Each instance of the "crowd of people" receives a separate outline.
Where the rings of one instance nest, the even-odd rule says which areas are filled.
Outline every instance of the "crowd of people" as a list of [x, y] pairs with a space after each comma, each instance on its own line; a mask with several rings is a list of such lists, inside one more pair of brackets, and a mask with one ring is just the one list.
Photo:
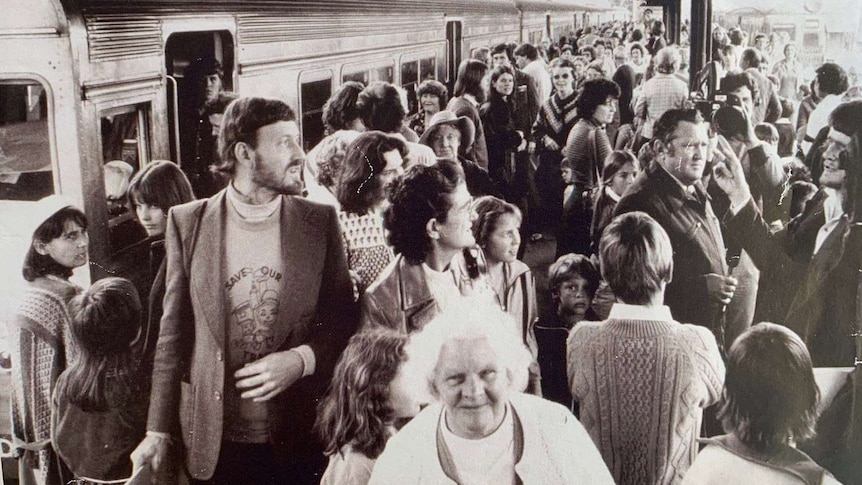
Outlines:
[[[324, 105], [327, 136], [306, 155], [300, 146], [296, 112], [280, 100], [233, 96], [195, 141], [215, 135], [216, 164], [190, 178], [171, 161], [153, 161], [133, 176], [125, 197], [149, 237], [117, 257], [135, 263], [132, 271], [97, 280], [85, 290], [68, 281], [73, 269], [87, 263], [87, 216], [58, 195], [40, 201], [22, 274], [30, 284], [11, 323], [18, 346], [13, 357], [13, 428], [22, 484], [122, 483], [134, 475], [158, 483], [231, 484], [588, 483], [592, 484], [859, 483], [860, 471], [848, 396], [831, 402], [832, 426], [817, 427], [820, 395], [813, 367], [854, 367], [859, 259], [858, 228], [862, 213], [862, 104], [841, 65], [820, 65], [810, 96], [798, 100], [792, 44], [773, 71], [757, 46], [721, 45], [702, 76], [705, 97], [723, 93], [726, 100], [716, 112], [690, 96], [681, 48], [666, 41], [663, 22], [646, 17], [643, 23], [613, 22], [540, 45], [502, 44], [477, 49], [460, 65], [453, 90], [432, 79], [417, 87], [418, 111], [409, 114], [399, 86], [346, 82]], [[526, 244], [543, 238], [556, 241], [556, 261], [548, 268], [546, 296], [523, 257]], [[218, 66], [201, 71], [218, 85]], [[545, 295], [554, 306], [543, 312], [538, 303]]]

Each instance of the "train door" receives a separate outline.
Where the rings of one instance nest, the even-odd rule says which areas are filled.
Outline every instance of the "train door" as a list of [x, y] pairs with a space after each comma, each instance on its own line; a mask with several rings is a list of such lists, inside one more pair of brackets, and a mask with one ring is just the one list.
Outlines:
[[329, 69], [321, 69], [301, 72], [299, 79], [300, 87], [300, 97], [299, 101], [301, 116], [302, 142], [304, 150], [308, 152], [324, 138], [326, 129], [322, 119], [323, 107], [332, 94], [333, 71]]
[[207, 180], [209, 176], [208, 166], [216, 161], [213, 131], [213, 123], [218, 123], [217, 118], [211, 118], [204, 112], [217, 113], [223, 112], [226, 97], [218, 94], [233, 91], [235, 66], [234, 57], [234, 42], [230, 31], [177, 32], [170, 35], [165, 43], [165, 59], [168, 82], [167, 97], [171, 155], [189, 177], [198, 196], [209, 196], [213, 191], [212, 182]]
[[451, 93], [453, 91], [454, 85], [457, 75], [458, 69], [462, 60], [463, 28], [461, 21], [448, 21], [446, 25], [447, 55], [447, 74], [446, 83]]

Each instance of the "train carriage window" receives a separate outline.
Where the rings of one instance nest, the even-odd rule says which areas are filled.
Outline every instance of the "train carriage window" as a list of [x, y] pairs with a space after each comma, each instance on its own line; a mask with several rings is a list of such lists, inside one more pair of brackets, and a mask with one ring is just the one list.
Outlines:
[[144, 235], [136, 221], [135, 216], [126, 199], [126, 195], [130, 179], [149, 160], [148, 131], [147, 117], [148, 113], [148, 104], [106, 110], [102, 112], [100, 128], [106, 203], [109, 220], [109, 237], [112, 250], [119, 250], [142, 239]]
[[432, 54], [421, 54], [424, 56], [418, 59], [414, 56], [402, 59], [401, 64], [401, 85], [407, 93], [408, 97], [408, 113], [415, 113], [418, 109], [418, 101], [416, 95], [416, 91], [420, 83], [426, 79], [436, 79], [436, 57]]
[[315, 72], [303, 72], [300, 76], [300, 104], [303, 147], [307, 153], [322, 140], [326, 134], [322, 118], [323, 106], [332, 94], [332, 72], [328, 70]]
[[54, 193], [54, 180], [51, 157], [49, 129], [47, 92], [41, 84], [32, 80], [2, 80], [0, 84], [0, 200], [36, 200]]
[[394, 61], [387, 59], [378, 61], [366, 63], [345, 65], [342, 69], [342, 82], [355, 81], [360, 82], [367, 86], [370, 82], [380, 81], [392, 83], [394, 79]]

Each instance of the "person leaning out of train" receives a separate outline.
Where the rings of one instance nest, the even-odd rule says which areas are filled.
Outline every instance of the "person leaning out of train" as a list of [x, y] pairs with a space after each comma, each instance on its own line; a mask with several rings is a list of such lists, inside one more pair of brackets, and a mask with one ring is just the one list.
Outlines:
[[69, 471], [59, 459], [50, 441], [51, 394], [57, 377], [79, 355], [69, 331], [68, 301], [81, 290], [78, 286], [69, 281], [74, 269], [87, 264], [89, 238], [87, 230], [88, 224], [86, 216], [60, 195], [52, 195], [38, 201], [28, 219], [33, 225], [31, 244], [26, 254], [22, 270], [27, 286], [19, 298], [18, 308], [12, 312], [8, 324], [11, 334], [10, 342], [18, 343], [12, 349], [11, 409], [13, 438], [21, 483], [67, 483]]
[[411, 339], [407, 354], [413, 369], [412, 380], [423, 385], [433, 402], [390, 439], [376, 463], [369, 483], [376, 485], [428, 483], [485, 483], [508, 484], [518, 483], [555, 485], [580, 483], [612, 484], [613, 480], [596, 448], [577, 419], [564, 407], [536, 396], [520, 393], [526, 384], [531, 357], [518, 332], [507, 330], [510, 317], [491, 302], [481, 303], [462, 301], [447, 308]]
[[616, 297], [608, 319], [602, 322], [582, 322], [572, 329], [567, 341], [567, 374], [572, 395], [579, 404], [580, 416], [618, 484], [678, 484], [695, 458], [704, 408], [718, 401], [724, 380], [724, 367], [715, 338], [707, 328], [675, 321], [668, 306], [662, 305], [666, 283], [670, 281], [674, 264], [671, 242], [666, 232], [653, 218], [642, 212], [632, 212], [616, 217], [605, 230], [598, 248], [602, 274]]
[[431, 147], [438, 159], [446, 159], [455, 160], [459, 162], [464, 173], [468, 190], [472, 196], [477, 197], [488, 195], [500, 196], [500, 193], [491, 180], [487, 171], [462, 154], [461, 147], [471, 145], [475, 138], [475, 127], [468, 117], [464, 116], [459, 117], [450, 111], [444, 110], [432, 116], [429, 124], [420, 138], [420, 143]]
[[473, 123], [475, 130], [475, 138], [472, 144], [467, 144], [462, 140], [460, 154], [471, 160], [484, 169], [488, 171], [488, 150], [483, 126], [478, 108], [485, 100], [484, 80], [490, 66], [482, 61], [470, 59], [462, 62], [459, 67], [454, 89], [454, 96], [449, 102], [446, 109], [458, 116], [465, 116]]
[[484, 196], [475, 200], [477, 217], [473, 224], [473, 234], [485, 257], [489, 284], [496, 301], [504, 311], [511, 316], [516, 330], [531, 353], [533, 359], [530, 366], [527, 392], [541, 396], [541, 378], [537, 360], [538, 349], [534, 330], [538, 317], [538, 309], [535, 279], [529, 267], [517, 258], [521, 242], [520, 230], [522, 222], [522, 212], [514, 205], [494, 196]]
[[414, 131], [417, 135], [421, 137], [425, 130], [431, 123], [432, 117], [446, 107], [448, 102], [448, 91], [445, 85], [433, 79], [422, 81], [416, 92], [416, 96], [419, 102], [419, 107], [418, 111], [407, 119], [407, 127]]
[[358, 98], [365, 86], [360, 82], [348, 81], [341, 86], [326, 102], [323, 107], [322, 120], [325, 126], [327, 136], [307, 153], [303, 171], [307, 199], [339, 208], [339, 204], [335, 195], [337, 182], [338, 182], [346, 153], [346, 147], [366, 130], [356, 105]]
[[132, 463], [128, 456], [145, 435], [149, 396], [150, 373], [139, 360], [134, 343], [141, 331], [141, 319], [142, 303], [132, 282], [124, 278], [108, 277], [97, 281], [69, 304], [70, 332], [80, 351], [80, 357], [58, 377], [53, 396], [52, 441], [57, 452], [77, 478], [87, 483], [122, 480], [132, 476]]
[[341, 208], [339, 215], [342, 238], [347, 255], [348, 267], [357, 283], [357, 298], [371, 284], [395, 256], [386, 240], [383, 222], [383, 213], [388, 204], [387, 196], [394, 181], [403, 174], [403, 158], [407, 153], [407, 145], [400, 138], [377, 131], [370, 131], [362, 134], [347, 147], [344, 165], [336, 192]]
[[166, 262], [165, 257], [165, 233], [167, 226], [168, 212], [171, 207], [195, 200], [191, 185], [183, 172], [175, 163], [165, 160], [155, 160], [146, 165], [133, 177], [129, 187], [128, 194], [130, 205], [134, 208], [138, 221], [147, 233], [147, 238], [124, 252], [120, 259], [125, 263], [122, 275], [133, 282], [144, 305], [143, 320], [145, 324], [135, 344], [140, 356], [145, 362], [147, 367], [151, 366], [158, 338], [160, 322], [163, 311], [162, 305], [165, 293]]
[[396, 255], [362, 297], [361, 327], [365, 329], [384, 327], [407, 333], [419, 331], [435, 316], [455, 302], [467, 296], [491, 299], [490, 289], [482, 269], [485, 263], [481, 251], [475, 250], [476, 242], [472, 232], [472, 223], [476, 217], [472, 198], [466, 186], [463, 170], [457, 162], [449, 159], [439, 159], [436, 164], [428, 167], [419, 165], [411, 167], [393, 185], [389, 206], [384, 213], [384, 226], [389, 232], [388, 239]]
[[378, 330], [369, 332], [362, 332], [352, 336], [335, 369], [331, 385], [318, 408], [315, 428], [325, 445], [329, 463], [320, 481], [320, 485], [367, 485], [376, 460], [382, 452], [389, 438], [420, 411], [420, 396], [414, 389], [416, 385], [409, 381], [407, 346], [408, 336], [391, 330]]
[[404, 168], [419, 164], [427, 166], [433, 164], [436, 158], [433, 152], [429, 147], [409, 141], [402, 135], [406, 111], [399, 90], [394, 85], [384, 82], [373, 82], [359, 94], [356, 106], [366, 130], [377, 130], [400, 138], [407, 144], [408, 152], [404, 162]]
[[725, 384], [718, 414], [726, 434], [701, 441], [707, 445], [699, 454], [683, 480], [683, 485], [762, 484], [839, 485], [838, 481], [806, 454], [796, 449], [795, 444], [813, 436], [820, 396], [808, 350], [799, 336], [784, 326], [764, 322], [751, 327], [737, 339], [729, 351]]

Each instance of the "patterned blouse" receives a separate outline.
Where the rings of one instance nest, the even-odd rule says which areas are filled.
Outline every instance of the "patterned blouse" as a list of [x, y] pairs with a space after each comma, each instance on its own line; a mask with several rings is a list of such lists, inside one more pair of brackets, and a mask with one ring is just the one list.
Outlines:
[[370, 213], [363, 215], [341, 211], [339, 215], [343, 241], [347, 253], [348, 265], [349, 269], [358, 273], [361, 279], [360, 293], [376, 280], [381, 271], [394, 259], [394, 253], [386, 241], [382, 218], [378, 213]]

